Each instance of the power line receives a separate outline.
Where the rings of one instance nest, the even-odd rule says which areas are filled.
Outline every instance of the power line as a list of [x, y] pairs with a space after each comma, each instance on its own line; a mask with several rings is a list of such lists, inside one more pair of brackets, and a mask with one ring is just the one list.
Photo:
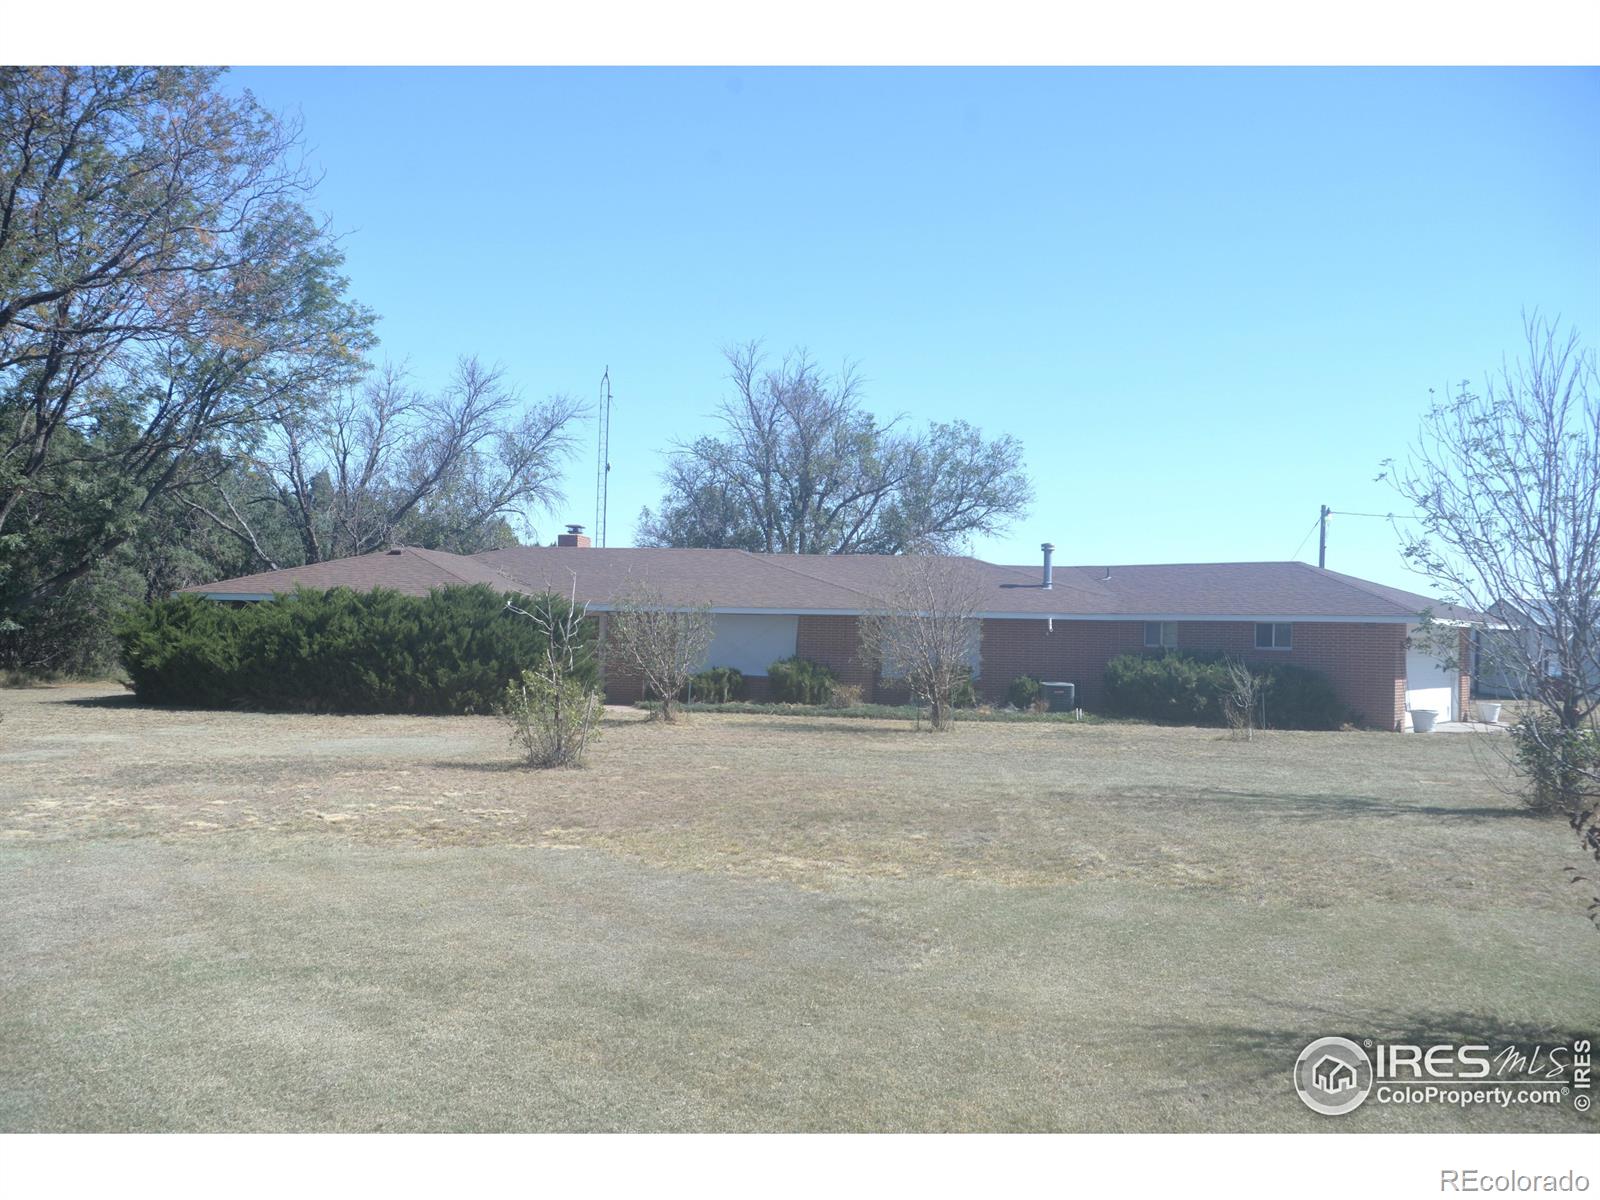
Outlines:
[[1290, 557], [1293, 560], [1298, 559], [1299, 555], [1312, 533], [1316, 531], [1321, 521], [1320, 515], [1319, 518], [1313, 521], [1310, 527], [1293, 553]]
[[[1318, 519], [1312, 526], [1313, 531], [1320, 529], [1318, 563], [1319, 568], [1326, 568], [1327, 530], [1327, 520], [1333, 516], [1341, 516], [1361, 518], [1384, 519], [1392, 523], [1398, 519], [1395, 513], [1377, 513], [1334, 510], [1325, 504], [1320, 506]], [[1309, 530], [1294, 554], [1296, 558], [1310, 536]]]

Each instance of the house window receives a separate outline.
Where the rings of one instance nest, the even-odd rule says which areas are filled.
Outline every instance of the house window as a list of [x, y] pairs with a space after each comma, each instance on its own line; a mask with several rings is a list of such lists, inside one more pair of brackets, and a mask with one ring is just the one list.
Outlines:
[[1144, 622], [1144, 646], [1151, 648], [1174, 648], [1177, 644], [1177, 622]]
[[1285, 650], [1292, 649], [1292, 623], [1255, 623], [1255, 649], [1278, 649]]

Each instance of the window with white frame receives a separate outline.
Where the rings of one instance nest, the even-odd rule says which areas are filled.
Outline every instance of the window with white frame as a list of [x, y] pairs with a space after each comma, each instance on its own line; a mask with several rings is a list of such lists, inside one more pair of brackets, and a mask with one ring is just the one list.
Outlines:
[[1255, 649], [1292, 650], [1292, 623], [1273, 623], [1261, 622], [1255, 624]]
[[1144, 645], [1149, 648], [1174, 648], [1177, 644], [1177, 622], [1144, 622]]

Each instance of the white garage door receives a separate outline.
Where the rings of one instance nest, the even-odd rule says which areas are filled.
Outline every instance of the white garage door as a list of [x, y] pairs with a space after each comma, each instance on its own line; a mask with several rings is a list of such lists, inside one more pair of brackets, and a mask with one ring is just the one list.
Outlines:
[[798, 617], [790, 615], [713, 614], [713, 639], [704, 667], [726, 666], [735, 668], [745, 675], [766, 676], [771, 663], [795, 655]]
[[[1453, 669], [1447, 669], [1436, 657], [1425, 650], [1408, 647], [1406, 656], [1408, 709], [1435, 709], [1441, 722], [1457, 719], [1456, 706], [1458, 673]], [[1408, 627], [1408, 635], [1415, 635], [1417, 627]], [[1405, 726], [1410, 727], [1409, 716]]]

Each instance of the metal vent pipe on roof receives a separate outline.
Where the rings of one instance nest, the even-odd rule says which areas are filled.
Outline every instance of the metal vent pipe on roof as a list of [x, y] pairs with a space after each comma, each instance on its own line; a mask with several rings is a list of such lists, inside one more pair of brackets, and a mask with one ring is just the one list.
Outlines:
[[1047, 590], [1053, 588], [1053, 573], [1052, 556], [1055, 548], [1053, 544], [1047, 542], [1042, 544], [1043, 560], [1042, 588]]

